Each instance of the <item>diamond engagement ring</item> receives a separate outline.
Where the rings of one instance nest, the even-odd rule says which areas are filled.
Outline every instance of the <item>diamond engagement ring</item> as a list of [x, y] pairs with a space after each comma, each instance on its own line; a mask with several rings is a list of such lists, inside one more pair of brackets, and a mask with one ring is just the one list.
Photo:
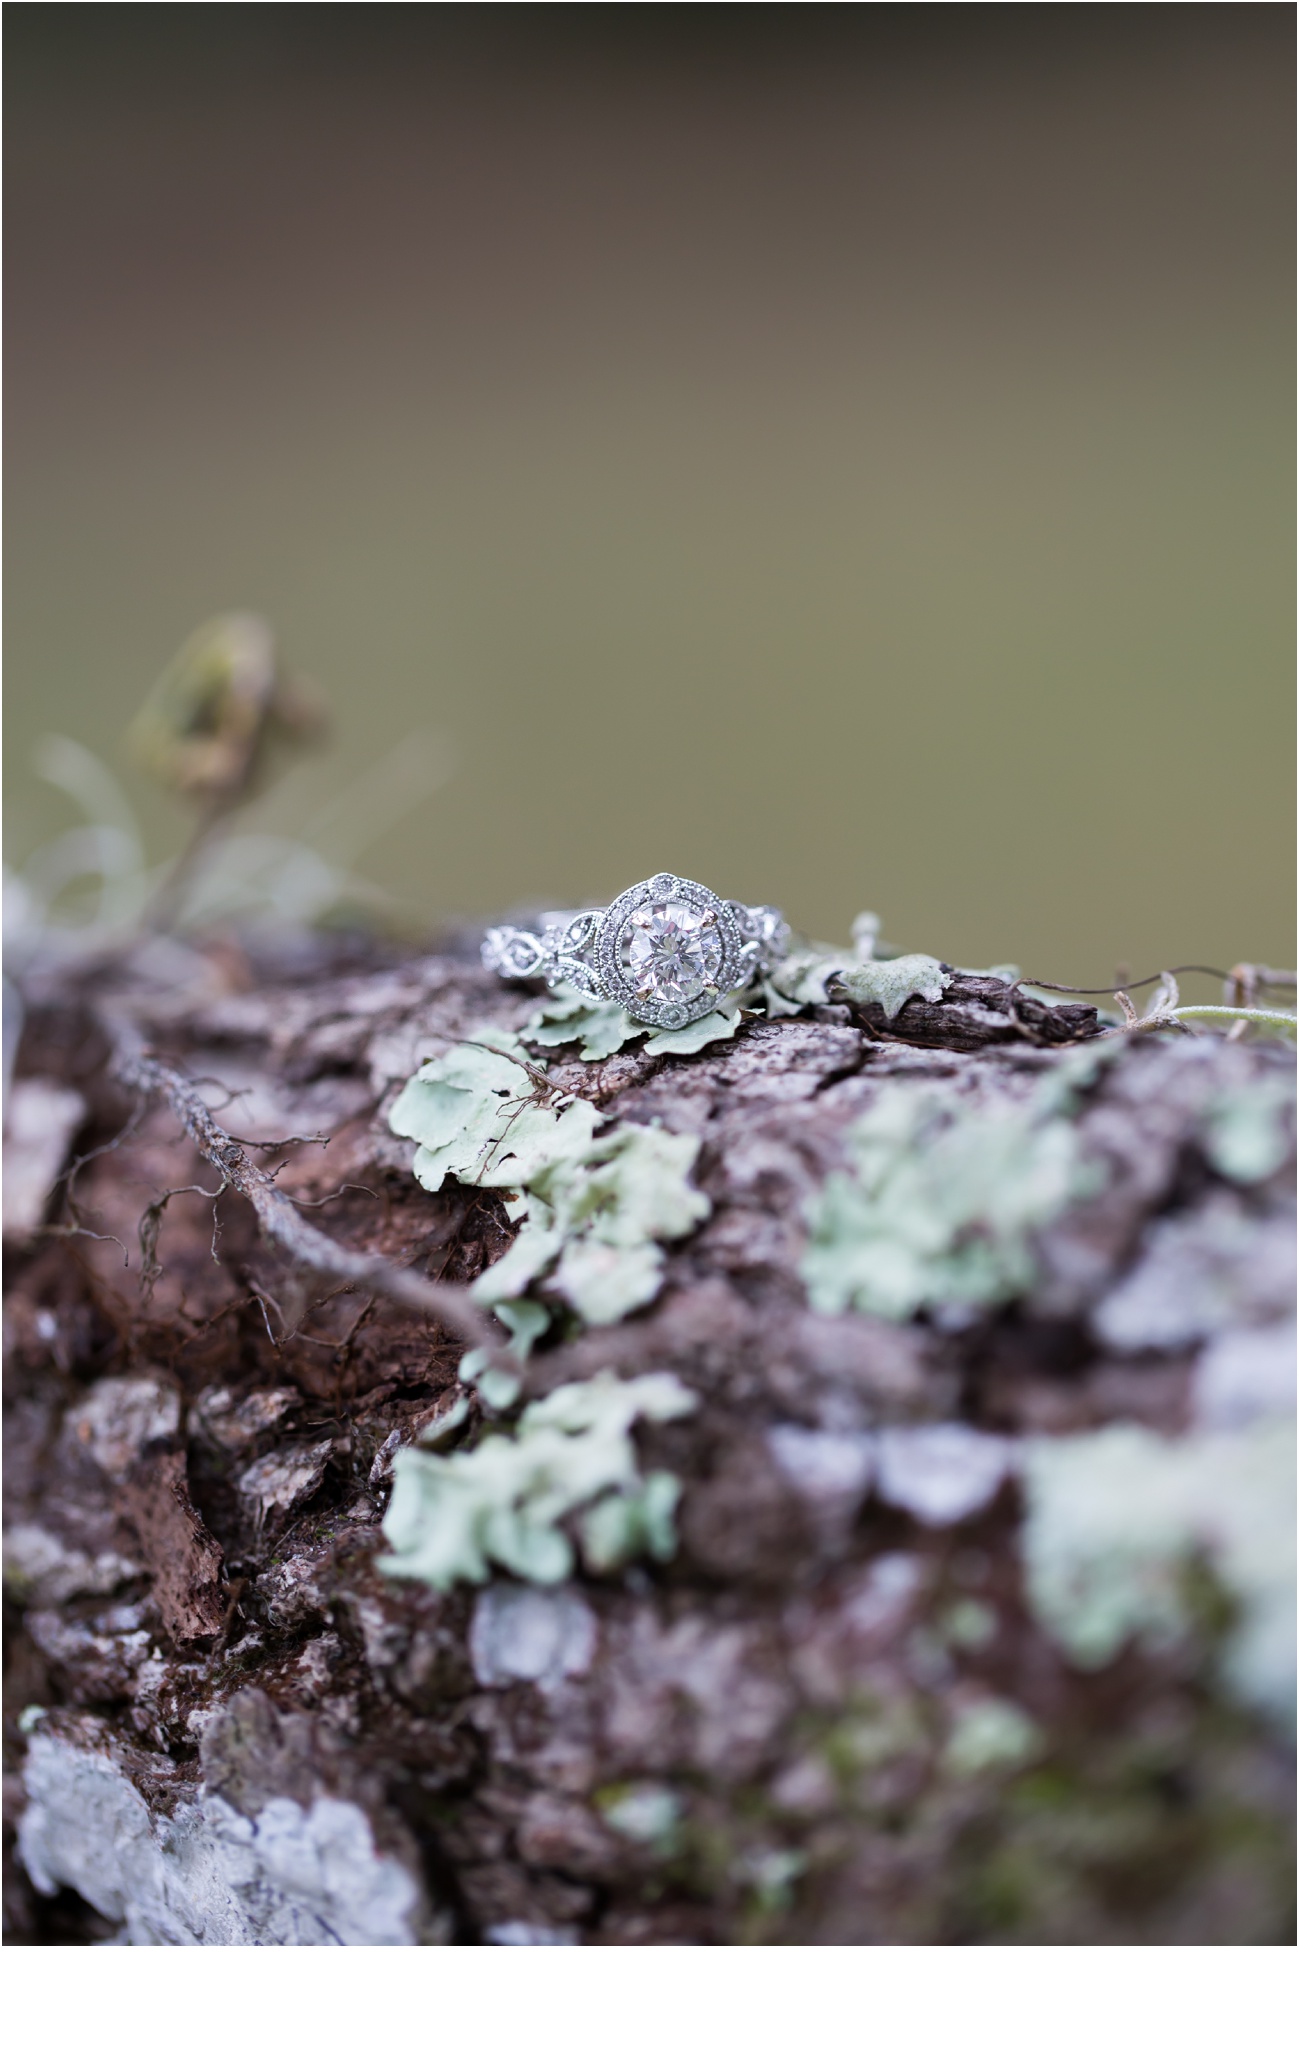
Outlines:
[[636, 1020], [663, 1029], [676, 1030], [712, 1012], [727, 993], [743, 989], [786, 956], [790, 930], [780, 913], [770, 906], [748, 906], [721, 898], [704, 886], [667, 872], [625, 890], [608, 908], [542, 915], [535, 930], [503, 925], [488, 931], [481, 948], [482, 965], [508, 979], [544, 979], [551, 988], [567, 984], [595, 1000], [621, 1003]]

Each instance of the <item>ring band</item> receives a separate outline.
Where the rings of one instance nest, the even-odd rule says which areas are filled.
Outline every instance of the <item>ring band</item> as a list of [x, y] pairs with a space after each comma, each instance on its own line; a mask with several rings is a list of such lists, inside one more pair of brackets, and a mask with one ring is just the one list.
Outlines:
[[486, 932], [481, 951], [483, 966], [507, 979], [544, 979], [551, 988], [565, 983], [596, 1000], [620, 1002], [636, 1020], [664, 1029], [678, 1029], [712, 1012], [725, 994], [742, 989], [785, 957], [790, 931], [779, 911], [770, 906], [748, 906], [720, 897], [702, 885], [669, 873], [661, 873], [622, 892], [608, 908], [544, 914], [535, 929], [501, 925]]

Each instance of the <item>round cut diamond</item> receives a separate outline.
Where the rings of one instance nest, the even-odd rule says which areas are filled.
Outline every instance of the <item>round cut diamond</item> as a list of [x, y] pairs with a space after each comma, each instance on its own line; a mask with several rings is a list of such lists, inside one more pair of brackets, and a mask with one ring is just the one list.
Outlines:
[[631, 913], [624, 928], [620, 950], [623, 969], [639, 998], [674, 1006], [692, 1003], [706, 988], [716, 986], [723, 956], [723, 940], [716, 914], [681, 897], [652, 898]]

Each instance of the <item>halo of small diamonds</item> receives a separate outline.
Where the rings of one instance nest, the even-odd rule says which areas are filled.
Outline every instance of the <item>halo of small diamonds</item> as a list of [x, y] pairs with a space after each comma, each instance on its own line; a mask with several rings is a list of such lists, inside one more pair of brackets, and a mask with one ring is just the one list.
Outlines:
[[722, 994], [736, 986], [741, 974], [742, 937], [732, 907], [704, 886], [669, 873], [662, 873], [623, 892], [604, 913], [594, 944], [596, 966], [609, 998], [619, 1002], [639, 1021], [664, 1029], [679, 1029], [714, 1011]]

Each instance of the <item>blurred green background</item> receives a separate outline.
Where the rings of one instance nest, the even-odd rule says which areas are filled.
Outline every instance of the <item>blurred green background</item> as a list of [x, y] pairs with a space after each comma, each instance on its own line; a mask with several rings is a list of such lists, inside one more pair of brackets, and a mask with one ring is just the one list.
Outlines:
[[[538, 900], [594, 902], [667, 865], [838, 938], [862, 907], [882, 913], [886, 936], [968, 966], [1003, 961], [1084, 984], [1181, 960], [1293, 959], [1293, 12], [1290, 7], [83, 7], [8, 6], [7, 851], [20, 861], [73, 814], [31, 771], [40, 734], [71, 734], [115, 766], [158, 854], [181, 841], [183, 818], [122, 761], [122, 728], [178, 642], [213, 611], [258, 609], [333, 702], [335, 745], [292, 776], [267, 816], [357, 865], [426, 922]], [[427, 793], [403, 813], [393, 765], [424, 764]], [[387, 756], [348, 810], [330, 801]]]

